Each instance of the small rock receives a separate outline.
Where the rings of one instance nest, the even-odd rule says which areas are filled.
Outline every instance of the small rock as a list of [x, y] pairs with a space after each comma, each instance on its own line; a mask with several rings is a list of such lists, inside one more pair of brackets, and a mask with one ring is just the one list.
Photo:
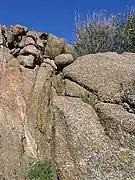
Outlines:
[[1, 29], [2, 34], [5, 34], [7, 30], [5, 25], [3, 25], [2, 24]]
[[20, 51], [20, 48], [15, 49], [17, 48], [15, 48], [11, 50], [10, 53], [14, 56], [18, 56]]
[[123, 107], [128, 111], [130, 110], [130, 108], [129, 104], [125, 103], [123, 103]]
[[27, 45], [29, 46], [25, 46], [20, 52], [21, 55], [27, 55], [31, 54], [35, 56], [39, 56], [40, 52], [36, 47], [32, 45]]
[[72, 63], [73, 61], [74, 63], [74, 59], [72, 55], [70, 54], [61, 54], [57, 56], [56, 56], [54, 61], [58, 68], [62, 68]]
[[39, 37], [36, 42], [37, 44], [40, 48], [44, 48], [44, 45], [41, 39]]
[[11, 49], [13, 49], [13, 48], [18, 46], [18, 45], [21, 40], [21, 36], [26, 34], [26, 31], [25, 33], [24, 28], [19, 28], [18, 26], [20, 25], [16, 26], [10, 26], [10, 28], [8, 30], [6, 35], [8, 47]]
[[0, 27], [0, 45], [4, 44], [3, 43], [3, 38], [2, 29]]
[[28, 29], [27, 27], [19, 25], [18, 23], [17, 25], [13, 26], [11, 25], [9, 29], [10, 32], [12, 32], [13, 36], [17, 36], [24, 35], [27, 33]]
[[43, 55], [42, 56], [43, 59], [49, 58], [50, 60], [50, 56], [49, 56], [45, 54]]
[[6, 45], [7, 35], [7, 29], [5, 25], [4, 25], [2, 26], [1, 27], [1, 34], [3, 38], [3, 44]]
[[135, 113], [134, 109], [129, 109], [130, 114], [131, 113]]
[[35, 45], [35, 41], [30, 37], [24, 37], [23, 35], [21, 42], [19, 43], [19, 47], [22, 47], [30, 45]]
[[27, 27], [19, 25], [20, 24], [17, 24], [14, 26], [11, 25], [10, 27], [9, 30], [10, 31], [13, 33], [13, 36], [25, 35], [27, 33], [28, 29]]
[[20, 57], [19, 55], [17, 59], [19, 60], [20, 64], [24, 66], [24, 67], [33, 68], [34, 66], [34, 61], [35, 57], [33, 55], [25, 56], [20, 55]]
[[13, 41], [13, 35], [11, 31], [8, 31], [7, 34], [7, 41], [8, 43], [12, 43]]
[[35, 31], [28, 31], [27, 36], [27, 37], [31, 37], [32, 38], [36, 41], [40, 36], [40, 33]]
[[54, 62], [55, 61], [48, 59], [50, 58], [47, 58], [43, 60], [43, 62], [49, 64], [55, 69], [57, 69], [57, 67]]
[[13, 36], [20, 36], [22, 33], [22, 31], [17, 28], [16, 27], [11, 25], [9, 29], [9, 32], [11, 32]]
[[46, 63], [44, 61], [42, 64], [41, 62], [41, 67], [46, 67]]
[[28, 28], [25, 26], [21, 26], [23, 25], [16, 24], [15, 27], [23, 32], [27, 33], [28, 32]]

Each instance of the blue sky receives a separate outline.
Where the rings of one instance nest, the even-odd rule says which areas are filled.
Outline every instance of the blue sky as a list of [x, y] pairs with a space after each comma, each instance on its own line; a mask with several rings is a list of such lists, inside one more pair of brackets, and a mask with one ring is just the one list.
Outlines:
[[30, 29], [34, 29], [38, 31], [45, 32], [49, 32], [59, 37], [61, 37], [65, 38], [67, 42], [72, 43], [75, 37], [74, 30], [74, 17], [75, 12], [79, 12], [82, 18], [86, 17], [87, 12], [90, 11], [99, 11], [105, 9], [107, 9], [109, 13], [121, 12], [126, 11], [126, 5], [132, 6], [135, 7], [135, 0], [64, 0], [11, 0], [1, 0], [0, 20], [0, 24], [4, 24], [7, 26], [17, 24], [21, 24], [26, 26]]

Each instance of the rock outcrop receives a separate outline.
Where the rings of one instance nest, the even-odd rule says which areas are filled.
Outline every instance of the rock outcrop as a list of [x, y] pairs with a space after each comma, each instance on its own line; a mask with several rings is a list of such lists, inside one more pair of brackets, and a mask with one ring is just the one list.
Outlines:
[[55, 162], [53, 175], [53, 179], [68, 180], [122, 180], [135, 179], [135, 89], [134, 85], [135, 79], [135, 54], [129, 53], [118, 54], [110, 52], [106, 53], [90, 54], [74, 59], [69, 50], [71, 46], [66, 44], [64, 40], [58, 38], [51, 34], [29, 31], [28, 28], [20, 25], [16, 25], [9, 28], [2, 26], [0, 33], [0, 179], [11, 180], [22, 180], [26, 179], [24, 174], [25, 170], [30, 164], [35, 162], [39, 159], [50, 158]]

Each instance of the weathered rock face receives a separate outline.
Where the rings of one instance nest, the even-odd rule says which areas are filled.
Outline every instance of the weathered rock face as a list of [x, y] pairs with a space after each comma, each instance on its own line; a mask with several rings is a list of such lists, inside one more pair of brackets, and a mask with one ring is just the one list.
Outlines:
[[72, 80], [91, 91], [96, 93], [97, 91], [97, 94], [101, 101], [110, 102], [120, 102], [121, 100], [120, 96], [122, 89], [122, 87], [125, 88], [128, 86], [129, 82], [133, 82], [135, 75], [135, 65], [134, 67], [135, 59], [127, 56], [127, 57], [123, 55], [120, 55], [116, 53], [110, 53], [112, 52], [108, 53], [101, 53], [88, 55], [81, 57], [80, 57], [73, 63], [67, 67], [63, 70], [64, 77]]
[[[0, 114], [1, 124], [1, 129], [0, 133], [1, 137], [1, 150], [0, 148], [1, 154], [0, 159], [1, 165], [0, 169], [8, 178], [13, 177], [10, 179], [24, 179], [21, 175], [26, 165], [25, 163], [31, 160], [35, 159], [40, 156], [44, 156], [45, 154], [49, 156], [49, 145], [46, 140], [46, 143], [42, 142], [44, 138], [44, 131], [46, 135], [45, 138], [49, 138], [48, 136], [52, 134], [46, 132], [49, 131], [49, 124], [51, 121], [49, 112], [50, 112], [49, 102], [50, 96], [49, 94], [51, 91], [48, 80], [44, 80], [50, 76], [48, 75], [45, 67], [40, 68], [32, 70], [25, 70], [13, 67], [14, 68], [7, 68], [6, 72], [1, 80], [0, 94], [1, 94], [0, 100], [1, 104]], [[50, 74], [52, 70], [50, 66]]]
[[[56, 132], [55, 137], [56, 147], [55, 152], [56, 156], [56, 160], [64, 175], [64, 179], [72, 179], [72, 178], [81, 180], [82, 178], [87, 180], [92, 179], [111, 179], [111, 180], [115, 179], [117, 180], [131, 177], [135, 177], [135, 170], [134, 172], [135, 164], [135, 157], [133, 151], [129, 148], [125, 148], [125, 149], [116, 142], [109, 139], [104, 130], [94, 109], [88, 104], [84, 103], [81, 99], [70, 97], [56, 96], [58, 97], [54, 97], [54, 108], [53, 110], [55, 115], [54, 119], [55, 119]], [[122, 158], [126, 153], [129, 156], [125, 163]], [[130, 161], [132, 164], [128, 165]]]
[[135, 114], [127, 112], [121, 105], [106, 103], [98, 103], [96, 106], [97, 113], [99, 114], [101, 123], [103, 126], [106, 134], [112, 139], [114, 139], [114, 141], [117, 141], [120, 145], [134, 150], [135, 148]]
[[46, 33], [39, 33], [34, 31], [30, 31], [25, 27], [17, 25], [8, 29], [5, 27], [1, 27], [0, 44], [1, 44], [0, 51], [0, 179], [11, 180], [22, 180], [26, 179], [24, 173], [29, 164], [33, 163], [39, 159], [46, 158], [51, 158], [55, 163], [53, 179], [72, 180], [112, 180], [135, 179], [135, 96], [135, 90], [134, 86], [135, 74], [135, 55], [131, 53], [115, 54], [117, 53], [101, 53], [82, 56], [75, 60], [66, 50], [64, 41]]
[[3, 46], [1, 46], [0, 51], [0, 80], [5, 71], [7, 67], [9, 62], [11, 61], [13, 57], [10, 53], [10, 50], [7, 48]]

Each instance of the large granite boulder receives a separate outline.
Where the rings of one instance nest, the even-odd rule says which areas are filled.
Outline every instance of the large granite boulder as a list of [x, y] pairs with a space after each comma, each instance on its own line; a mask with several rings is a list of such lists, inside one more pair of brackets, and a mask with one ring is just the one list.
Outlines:
[[95, 110], [89, 104], [85, 103], [79, 98], [56, 96], [53, 100], [54, 107], [53, 110], [54, 111], [55, 131], [54, 137], [55, 143], [53, 153], [55, 153], [58, 166], [59, 166], [63, 176], [63, 179], [87, 180], [92, 179], [102, 180], [106, 179], [111, 180], [121, 180], [135, 177], [135, 156], [134, 151], [128, 148], [124, 148], [117, 143], [113, 142], [111, 138], [108, 138], [106, 132], [100, 122]]
[[81, 57], [77, 58], [77, 60], [70, 65], [66, 67], [63, 69], [63, 73], [64, 77], [69, 79], [77, 83], [86, 88], [90, 91], [92, 92], [96, 92], [100, 100], [106, 102], [120, 102], [121, 100], [121, 93], [123, 90], [122, 88], [126, 89], [130, 81], [131, 83], [135, 78], [135, 57], [130, 58], [130, 56], [118, 55], [120, 54], [108, 52], [110, 53], [102, 53], [86, 55]]

